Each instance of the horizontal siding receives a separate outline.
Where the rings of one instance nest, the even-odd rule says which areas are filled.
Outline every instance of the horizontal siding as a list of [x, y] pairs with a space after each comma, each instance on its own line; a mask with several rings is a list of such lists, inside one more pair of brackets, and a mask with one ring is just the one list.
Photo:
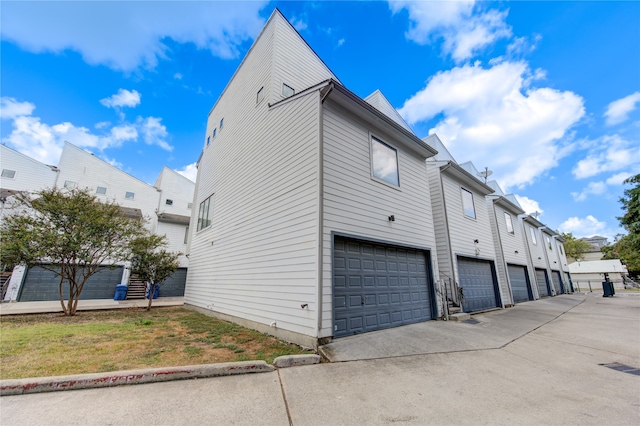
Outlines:
[[183, 225], [163, 222], [159, 222], [156, 230], [156, 234], [167, 236], [168, 247], [167, 248], [169, 251], [182, 253], [179, 257], [180, 267], [188, 267], [188, 258], [185, 256], [186, 252], [186, 244], [184, 243], [184, 239], [187, 226]]
[[[216, 125], [219, 108], [226, 108], [224, 128], [205, 150], [199, 167], [198, 194], [194, 209], [196, 213], [201, 201], [212, 194], [212, 226], [199, 232], [193, 231], [185, 297], [185, 302], [207, 309], [268, 325], [276, 321], [278, 328], [308, 335], [315, 335], [317, 307], [318, 219], [318, 94], [314, 92], [288, 103], [269, 109], [266, 100], [256, 107], [253, 88], [268, 82], [270, 38], [265, 36], [245, 60], [246, 71], [241, 69], [210, 116], [210, 127]], [[308, 309], [300, 309], [301, 304], [308, 304]]]
[[0, 177], [0, 188], [18, 191], [37, 191], [46, 188], [54, 187], [57, 173], [48, 166], [2, 145], [0, 145], [0, 168], [16, 171], [14, 178], [10, 178]]
[[[195, 183], [180, 175], [175, 171], [165, 167], [162, 171], [160, 176], [154, 186], [161, 190], [161, 196], [159, 209], [159, 213], [166, 213], [184, 216], [191, 216], [191, 210], [188, 206], [193, 200], [193, 196], [195, 187]], [[167, 205], [166, 200], [170, 199], [174, 202], [170, 205]]]
[[[526, 237], [532, 260], [532, 263], [535, 268], [541, 268], [546, 269], [547, 267], [544, 250], [544, 243], [540, 231], [534, 227], [529, 224], [523, 223], [525, 237]], [[537, 242], [534, 244], [531, 234], [531, 228], [535, 234]]]
[[[333, 323], [332, 312], [332, 231], [359, 237], [391, 242], [398, 245], [408, 245], [431, 248], [431, 260], [436, 263], [435, 240], [428, 183], [424, 159], [416, 157], [404, 151], [391, 139], [364, 124], [330, 101], [325, 103], [323, 115], [323, 168], [324, 172], [323, 191], [323, 304], [321, 336], [331, 336]], [[371, 179], [369, 131], [398, 150], [398, 158], [400, 178], [400, 190], [391, 187]], [[388, 222], [389, 215], [395, 215], [396, 222]], [[437, 269], [432, 267], [437, 278]]]
[[454, 279], [452, 268], [452, 263], [447, 230], [447, 222], [445, 214], [445, 206], [440, 177], [440, 163], [428, 160], [426, 163], [432, 206], [432, 213], [436, 242], [438, 265], [440, 278], [444, 280], [449, 285]]

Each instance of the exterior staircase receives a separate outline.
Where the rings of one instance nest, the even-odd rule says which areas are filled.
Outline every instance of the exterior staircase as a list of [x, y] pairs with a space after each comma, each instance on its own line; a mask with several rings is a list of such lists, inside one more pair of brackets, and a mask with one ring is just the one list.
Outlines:
[[4, 300], [4, 297], [8, 288], [12, 272], [3, 272], [1, 273], [0, 274], [0, 300]]
[[139, 279], [137, 275], [133, 274], [130, 278], [128, 286], [127, 294], [126, 298], [127, 300], [138, 299], [145, 299], [146, 284], [141, 280]]

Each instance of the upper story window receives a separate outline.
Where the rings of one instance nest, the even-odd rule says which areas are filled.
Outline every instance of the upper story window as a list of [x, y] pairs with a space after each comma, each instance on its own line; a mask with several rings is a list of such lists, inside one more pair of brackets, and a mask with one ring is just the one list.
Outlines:
[[15, 176], [16, 172], [15, 170], [3, 169], [2, 170], [1, 177], [6, 178], [13, 179]]
[[64, 188], [70, 189], [74, 189], [76, 186], [77, 185], [76, 182], [67, 180], [67, 181], [64, 182]]
[[183, 243], [186, 244], [188, 243], [189, 230], [189, 226], [187, 225], [185, 229], [184, 239]]
[[219, 126], [220, 129], [222, 129], [224, 124], [224, 119], [223, 117], [220, 121]]
[[535, 229], [532, 227], [530, 227], [530, 232], [533, 244], [536, 245], [537, 245], [537, 241]]
[[282, 95], [283, 97], [287, 97], [291, 96], [295, 94], [295, 90], [291, 87], [286, 84], [283, 83], [282, 88]]
[[210, 145], [210, 136], [207, 136], [207, 143], [206, 141], [207, 146]]
[[166, 199], [165, 204], [169, 206], [172, 206], [173, 204], [173, 200], [171, 199]]
[[187, 206], [187, 209], [192, 209], [192, 204], [190, 201]]
[[399, 186], [399, 179], [397, 153], [396, 149], [393, 148], [379, 140], [371, 136], [372, 168], [372, 173], [375, 178], [380, 179], [392, 185]]
[[198, 216], [197, 227], [197, 232], [211, 225], [211, 218], [212, 208], [211, 203], [212, 195], [200, 203]]
[[134, 199], [135, 195], [134, 192], [126, 192], [125, 195], [125, 199]]
[[471, 192], [461, 187], [462, 201], [464, 215], [471, 218], [476, 219], [476, 215], [474, 202], [473, 195]]
[[103, 195], [105, 195], [107, 191], [107, 188], [105, 187], [98, 186], [96, 189], [96, 194]]
[[214, 129], [213, 133], [213, 137], [215, 138], [217, 134], [217, 129]]
[[264, 87], [261, 87], [257, 93], [256, 98], [256, 104], [259, 104], [264, 98]]
[[506, 227], [508, 232], [512, 234], [514, 234], [514, 229], [511, 215], [509, 213], [505, 212], [504, 212]]
[[547, 235], [545, 235], [546, 242], [549, 250], [552, 250], [552, 245], [550, 237]]
[[558, 247], [558, 251], [559, 249], [560, 254], [565, 254], [563, 253], [562, 244], [559, 244]]

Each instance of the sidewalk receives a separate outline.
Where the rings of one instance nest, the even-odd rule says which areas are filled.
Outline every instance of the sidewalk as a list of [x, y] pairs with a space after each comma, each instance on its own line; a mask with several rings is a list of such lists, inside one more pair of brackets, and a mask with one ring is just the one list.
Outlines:
[[[6, 302], [0, 303], [0, 316], [9, 315], [14, 315], [63, 312], [60, 301], [38, 301], [34, 302]], [[108, 299], [98, 299], [96, 300], [79, 300], [77, 310], [81, 311], [86, 310], [99, 310], [137, 308], [145, 308], [148, 303], [148, 299], [143, 299], [116, 301]], [[184, 297], [160, 297], [157, 299], [153, 299], [152, 307], [175, 306], [180, 306], [184, 305]]]

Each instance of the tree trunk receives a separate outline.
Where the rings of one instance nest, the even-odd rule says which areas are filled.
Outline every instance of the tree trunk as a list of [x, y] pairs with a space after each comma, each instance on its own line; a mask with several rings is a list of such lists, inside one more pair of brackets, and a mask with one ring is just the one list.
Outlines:
[[59, 284], [59, 292], [60, 302], [65, 316], [69, 316], [69, 312], [64, 302], [63, 291], [64, 273], [62, 273], [61, 276]]

